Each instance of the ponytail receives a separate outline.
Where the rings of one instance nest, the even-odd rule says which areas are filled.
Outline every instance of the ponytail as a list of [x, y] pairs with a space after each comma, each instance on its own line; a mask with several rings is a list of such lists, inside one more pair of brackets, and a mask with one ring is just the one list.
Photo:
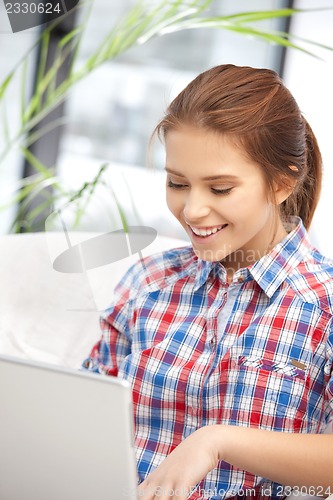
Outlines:
[[303, 220], [306, 228], [310, 226], [312, 219], [320, 197], [322, 182], [322, 158], [317, 140], [308, 122], [305, 119], [306, 131], [307, 157], [307, 173], [302, 188], [302, 198], [300, 206], [300, 216]]
[[305, 126], [306, 146], [306, 163], [302, 172], [299, 176], [299, 184], [294, 191], [283, 204], [282, 209], [282, 213], [287, 216], [296, 214], [301, 218], [306, 228], [309, 229], [320, 197], [322, 181], [322, 159], [317, 140], [310, 126], [303, 116]]

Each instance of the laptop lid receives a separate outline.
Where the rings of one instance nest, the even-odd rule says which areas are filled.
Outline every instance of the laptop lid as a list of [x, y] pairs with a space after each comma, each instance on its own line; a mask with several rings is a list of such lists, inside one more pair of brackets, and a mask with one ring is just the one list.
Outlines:
[[133, 443], [133, 420], [130, 384], [120, 379], [46, 365], [0, 355], [0, 499], [5, 500], [50, 500], [135, 499], [137, 482], [135, 457]]

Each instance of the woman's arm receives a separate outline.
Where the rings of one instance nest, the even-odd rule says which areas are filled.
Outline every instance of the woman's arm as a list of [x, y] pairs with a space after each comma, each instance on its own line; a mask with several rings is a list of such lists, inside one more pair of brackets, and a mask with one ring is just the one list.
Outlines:
[[213, 425], [199, 429], [180, 444], [164, 461], [139, 487], [139, 498], [150, 499], [156, 498], [154, 492], [157, 491], [159, 499], [169, 498], [168, 492], [178, 492], [177, 498], [182, 500], [187, 498], [187, 492], [202, 479], [217, 465], [218, 461], [223, 460], [238, 468], [287, 486], [299, 486], [307, 487], [310, 494], [323, 493], [328, 495], [333, 493], [333, 435], [294, 434], [241, 427], [235, 426]]
[[132, 296], [135, 292], [134, 282], [138, 282], [137, 275], [141, 268], [140, 262], [135, 265], [130, 267], [115, 287], [112, 299], [111, 304], [103, 313], [100, 318], [101, 338], [93, 347], [88, 358], [83, 361], [81, 369], [112, 376], [117, 376], [119, 367], [126, 356], [130, 354], [131, 350], [131, 340], [130, 329], [127, 325], [131, 319], [133, 312], [131, 305], [133, 303]]

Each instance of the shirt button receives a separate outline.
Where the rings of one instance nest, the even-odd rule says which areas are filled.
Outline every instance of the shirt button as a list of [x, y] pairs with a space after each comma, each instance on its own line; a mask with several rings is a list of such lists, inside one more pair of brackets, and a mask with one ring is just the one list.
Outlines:
[[82, 365], [84, 367], [82, 368], [89, 369], [92, 367], [92, 363], [90, 359], [86, 359], [86, 361], [85, 359]]
[[239, 277], [238, 279], [238, 283], [243, 283], [245, 280], [245, 278], [243, 277]]

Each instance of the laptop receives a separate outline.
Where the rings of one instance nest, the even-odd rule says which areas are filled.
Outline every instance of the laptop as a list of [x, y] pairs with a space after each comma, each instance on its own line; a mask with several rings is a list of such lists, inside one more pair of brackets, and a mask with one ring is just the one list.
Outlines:
[[136, 499], [137, 480], [133, 433], [133, 418], [130, 386], [127, 382], [117, 378], [88, 373], [0, 355], [0, 500], [96, 500], [101, 498], [111, 500]]

